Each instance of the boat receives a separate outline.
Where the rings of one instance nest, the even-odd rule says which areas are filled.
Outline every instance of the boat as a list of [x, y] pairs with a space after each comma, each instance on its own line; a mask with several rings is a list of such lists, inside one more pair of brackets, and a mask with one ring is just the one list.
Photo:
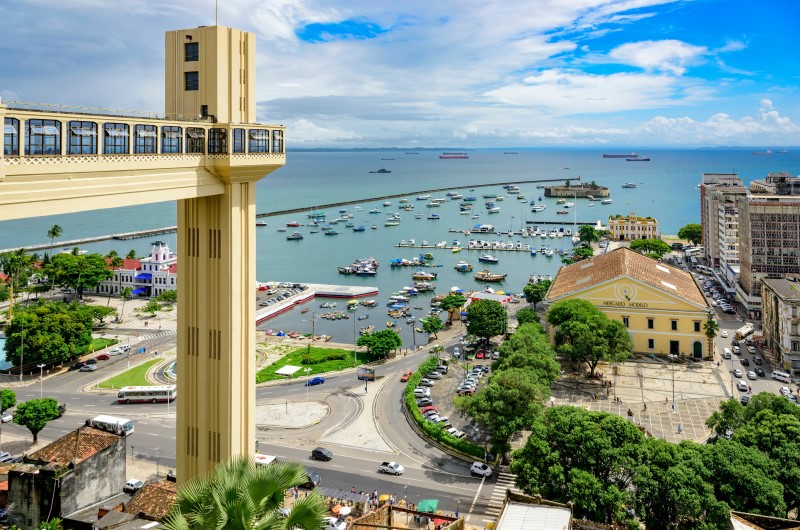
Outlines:
[[495, 199], [498, 197], [497, 194], [485, 194], [481, 196], [485, 199]]
[[562, 205], [566, 203], [566, 199], [565, 199], [561, 198], [563, 199], [558, 199], [557, 202], [558, 205]]
[[438, 214], [434, 213], [430, 213], [427, 217], [427, 219], [432, 220], [438, 220], [441, 218]]
[[438, 202], [432, 201], [426, 204], [427, 207], [440, 207], [442, 203]]
[[371, 214], [380, 214], [381, 212], [382, 211], [378, 208], [372, 208], [374, 209], [370, 209], [368, 213]]
[[317, 233], [319, 232], [319, 228], [317, 227], [313, 227], [310, 231], [310, 233]]
[[626, 158], [624, 159], [632, 158], [630, 159], [638, 158], [638, 155], [635, 153], [631, 153], [629, 154], [604, 154], [603, 153], [602, 158]]
[[414, 285], [414, 289], [415, 289], [419, 292], [427, 292], [434, 291], [436, 287], [432, 284], [428, 282], [422, 281], [424, 282], [415, 282]]
[[311, 219], [315, 219], [324, 220], [326, 216], [326, 212], [318, 212], [316, 211], [309, 214], [307, 214], [307, 217]]
[[426, 281], [435, 280], [437, 277], [437, 273], [429, 272], [419, 269], [412, 274], [412, 279], [415, 280]]
[[638, 186], [634, 183], [629, 182], [622, 185], [622, 188], [635, 188]]
[[327, 231], [323, 233], [327, 236], [332, 236], [340, 234], [338, 232], [338, 231], [332, 229]]
[[501, 282], [506, 278], [507, 274], [497, 274], [487, 270], [482, 270], [474, 275], [474, 279], [478, 281], [491, 282]]
[[612, 204], [612, 199], [608, 198], [607, 199], [603, 199], [599, 202], [601, 202], [601, 204], [606, 205]]
[[631, 162], [648, 162], [652, 160], [648, 157], [638, 158], [639, 157], [635, 158], [626, 158], [626, 161]]
[[415, 212], [414, 218], [417, 219], [422, 219], [424, 216], [424, 214], [420, 212], [416, 213]]
[[294, 232], [286, 237], [287, 240], [302, 240], [304, 235], [299, 232]]
[[407, 198], [402, 198], [397, 202], [402, 203], [407, 203], [409, 199]]
[[395, 158], [381, 158], [381, 160], [395, 160]]
[[266, 221], [256, 221], [256, 226], [259, 227], [263, 227], [268, 226]]
[[562, 205], [566, 208], [570, 208], [575, 206], [575, 203], [573, 202], [567, 202]]
[[488, 213], [491, 214], [499, 213], [500, 212], [500, 208], [496, 206], [494, 207], [492, 207], [487, 210]]
[[531, 211], [534, 212], [538, 212], [543, 211], [545, 210], [545, 206], [536, 204], [537, 205], [532, 206]]
[[387, 174], [391, 173], [391, 170], [388, 170], [384, 168], [379, 168], [381, 169], [370, 171], [369, 172], [369, 173], [374, 174]]
[[288, 223], [285, 225], [288, 227], [299, 227], [300, 225], [300, 223], [296, 221], [292, 221]]
[[755, 151], [751, 152], [751, 155], [755, 155], [766, 156], [773, 154], [771, 150], [766, 150], [764, 151]]
[[392, 204], [392, 202], [387, 200], [388, 201], [384, 201], [383, 205], [386, 206], [391, 206]]
[[354, 226], [353, 231], [356, 232], [364, 232], [366, 228], [364, 225], [359, 225], [361, 226], [355, 227]]
[[458, 153], [443, 153], [442, 155], [438, 155], [440, 159], [465, 159], [469, 158], [467, 154], [462, 152]]
[[567, 214], [570, 212], [567, 210], [559, 210], [555, 212], [558, 214]]
[[401, 208], [405, 211], [411, 211], [414, 209], [414, 205], [412, 204], [403, 204]]
[[309, 310], [309, 308], [304, 308], [301, 310], [301, 314], [304, 314], [308, 312]]
[[288, 231], [284, 228], [279, 228], [278, 227], [277, 232], [285, 232]]
[[416, 197], [416, 200], [430, 200], [432, 196], [428, 195], [420, 195]]
[[469, 196], [462, 199], [465, 202], [473, 202], [477, 201], [477, 197], [473, 196]]
[[495, 229], [494, 225], [488, 224], [475, 224], [471, 230], [472, 233], [494, 233]]
[[371, 229], [376, 230], [377, 230], [378, 226], [377, 228], [377, 225], [373, 225], [372, 224]]
[[389, 219], [391, 220], [389, 220], [385, 221], [384, 226], [398, 226], [400, 223], [398, 221]]
[[367, 326], [361, 328], [360, 333], [362, 335], [366, 335], [370, 333], [374, 330], [374, 326]]
[[586, 195], [586, 197], [588, 200], [588, 201], [592, 202], [597, 200], [594, 196], [590, 195]]
[[473, 267], [472, 266], [472, 265], [465, 261], [459, 261], [454, 267], [455, 270], [459, 272], [471, 272]]
[[459, 246], [453, 246], [452, 251], [452, 253], [457, 253], [461, 252], [462, 248]]
[[498, 263], [499, 259], [490, 254], [484, 254], [478, 258], [479, 263], [480, 262], [489, 263]]

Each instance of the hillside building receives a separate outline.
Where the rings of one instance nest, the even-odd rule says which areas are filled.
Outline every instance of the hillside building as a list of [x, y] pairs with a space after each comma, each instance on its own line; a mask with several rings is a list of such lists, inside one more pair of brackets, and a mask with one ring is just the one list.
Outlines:
[[698, 358], [711, 358], [713, 352], [708, 352], [708, 341], [703, 328], [704, 323], [712, 314], [700, 288], [689, 273], [652, 259], [624, 247], [574, 264], [561, 267], [548, 292], [545, 302], [547, 306], [566, 299], [583, 299], [593, 304], [611, 319], [620, 321], [628, 328], [636, 353], [683, 355]]
[[660, 233], [657, 220], [651, 217], [639, 217], [633, 211], [627, 216], [618, 215], [609, 217], [608, 224], [608, 228], [611, 240], [626, 241], [630, 241], [638, 239], [651, 239], [660, 238]]

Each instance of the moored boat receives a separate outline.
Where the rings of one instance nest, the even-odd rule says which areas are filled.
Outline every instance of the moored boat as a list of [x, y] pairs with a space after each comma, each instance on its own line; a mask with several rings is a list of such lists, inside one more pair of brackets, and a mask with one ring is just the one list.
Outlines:
[[479, 263], [480, 262], [487, 263], [498, 263], [499, 259], [490, 254], [484, 254], [478, 258]]
[[491, 282], [501, 282], [506, 278], [507, 274], [497, 274], [487, 270], [482, 270], [474, 275], [474, 279], [478, 281]]
[[472, 265], [465, 261], [459, 261], [454, 267], [455, 270], [459, 272], [471, 272], [473, 267], [472, 266]]
[[288, 235], [286, 239], [289, 240], [301, 240], [303, 239], [303, 235], [299, 232], [295, 232], [289, 235]]

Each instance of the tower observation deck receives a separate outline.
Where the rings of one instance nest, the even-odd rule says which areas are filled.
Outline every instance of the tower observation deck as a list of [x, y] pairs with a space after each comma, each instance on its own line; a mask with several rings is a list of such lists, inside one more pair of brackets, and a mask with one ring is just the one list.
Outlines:
[[255, 123], [255, 36], [232, 28], [213, 26], [167, 32], [165, 40], [165, 113], [156, 114], [14, 102], [0, 103], [0, 115], [4, 122], [4, 145], [0, 161], [0, 220], [15, 219], [178, 200], [179, 295], [178, 314], [178, 361], [181, 371], [177, 417], [177, 468], [180, 482], [210, 470], [232, 455], [255, 453], [255, 317], [252, 296], [255, 291], [255, 182], [285, 164], [285, 127]]

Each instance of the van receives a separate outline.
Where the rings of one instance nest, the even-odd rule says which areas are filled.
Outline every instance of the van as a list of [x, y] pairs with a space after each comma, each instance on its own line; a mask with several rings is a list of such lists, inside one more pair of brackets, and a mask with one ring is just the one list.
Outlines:
[[772, 379], [787, 383], [791, 383], [791, 376], [787, 373], [779, 371], [773, 371], [771, 375]]
[[730, 349], [728, 348], [724, 348], [723, 351], [723, 357], [726, 359], [731, 359], [732, 357], [732, 353]]

